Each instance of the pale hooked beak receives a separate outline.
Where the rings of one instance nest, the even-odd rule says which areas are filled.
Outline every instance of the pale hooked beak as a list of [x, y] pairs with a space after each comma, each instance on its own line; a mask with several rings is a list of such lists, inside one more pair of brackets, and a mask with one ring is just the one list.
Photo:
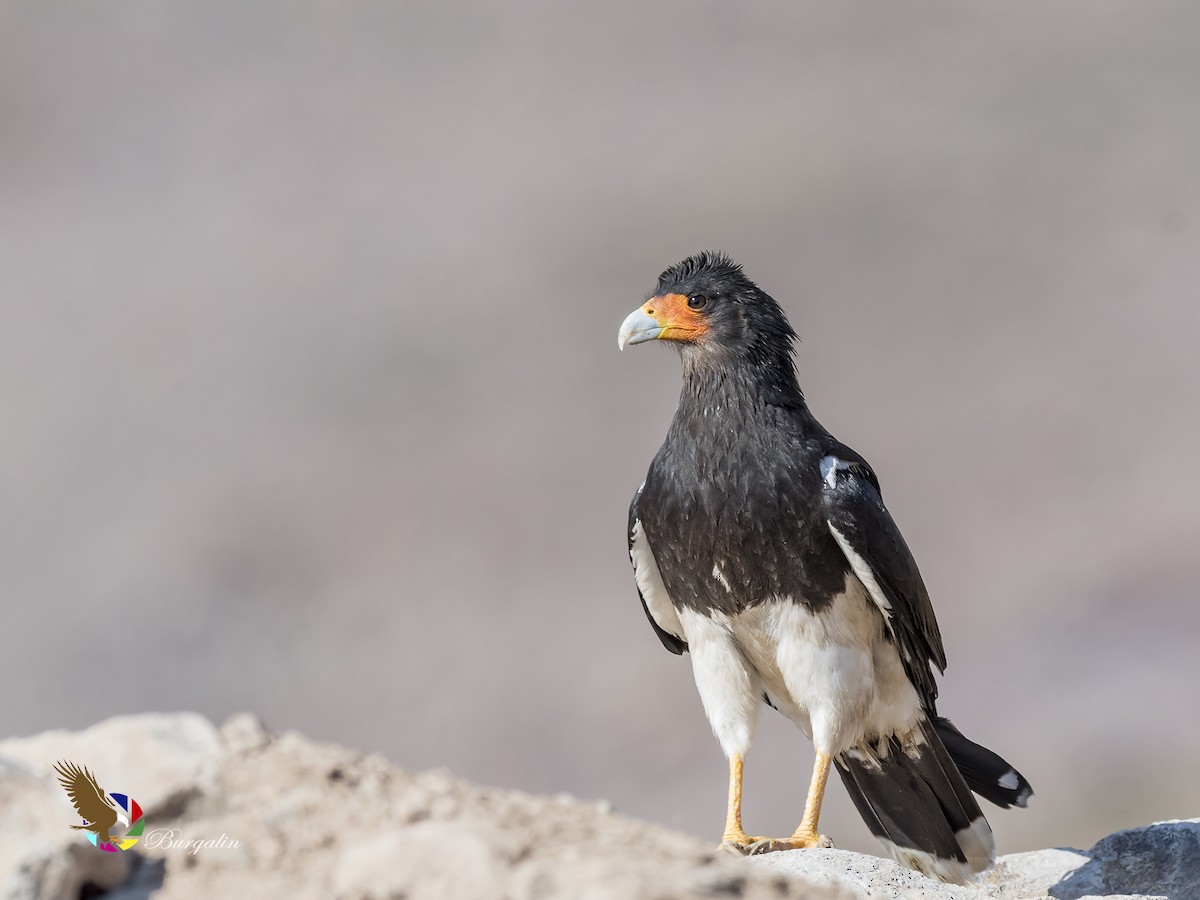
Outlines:
[[638, 308], [625, 319], [620, 328], [618, 336], [618, 346], [621, 351], [627, 345], [636, 344], [657, 339], [662, 333], [665, 327], [648, 314], [642, 308]]

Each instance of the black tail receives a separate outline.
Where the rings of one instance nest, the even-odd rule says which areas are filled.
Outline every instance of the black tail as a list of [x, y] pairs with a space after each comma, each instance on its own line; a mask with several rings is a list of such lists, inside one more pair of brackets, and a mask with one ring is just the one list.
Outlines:
[[877, 758], [852, 750], [842, 754], [836, 763], [849, 794], [873, 834], [879, 838], [890, 855], [902, 864], [947, 882], [963, 883], [972, 875], [988, 868], [994, 860], [994, 841], [988, 823], [933, 726], [927, 720], [921, 724], [922, 743], [906, 751], [894, 737], [884, 755]]
[[997, 754], [963, 736], [947, 718], [936, 717], [931, 720], [935, 731], [972, 791], [1004, 809], [1013, 806], [1026, 807], [1033, 792], [1029, 782], [1013, 767]]

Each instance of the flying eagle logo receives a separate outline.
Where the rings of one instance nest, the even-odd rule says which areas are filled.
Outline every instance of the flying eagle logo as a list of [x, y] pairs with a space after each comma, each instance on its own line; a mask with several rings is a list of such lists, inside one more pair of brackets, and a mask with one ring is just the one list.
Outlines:
[[[137, 843], [143, 829], [142, 812], [136, 801], [124, 794], [109, 794], [98, 783], [92, 772], [69, 761], [60, 761], [53, 766], [60, 782], [84, 824], [68, 826], [73, 829], [86, 831], [90, 840], [101, 849], [110, 852], [128, 849]], [[113, 835], [118, 823], [126, 829], [124, 836]]]

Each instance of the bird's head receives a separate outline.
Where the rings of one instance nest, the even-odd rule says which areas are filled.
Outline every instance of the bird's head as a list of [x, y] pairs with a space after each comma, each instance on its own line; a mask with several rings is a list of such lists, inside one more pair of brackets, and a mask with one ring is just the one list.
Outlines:
[[118, 809], [117, 815], [117, 819], [123, 826], [128, 827], [130, 826], [130, 820], [125, 812]]
[[619, 347], [655, 340], [671, 341], [691, 362], [727, 365], [735, 361], [770, 362], [786, 359], [790, 369], [790, 355], [795, 334], [778, 304], [747, 277], [740, 266], [724, 254], [703, 252], [688, 258], [664, 271], [644, 304], [625, 319], [618, 334]]

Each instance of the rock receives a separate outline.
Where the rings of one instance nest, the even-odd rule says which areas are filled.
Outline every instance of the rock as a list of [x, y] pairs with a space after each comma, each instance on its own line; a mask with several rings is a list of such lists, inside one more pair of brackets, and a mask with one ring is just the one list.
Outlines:
[[[1113, 893], [1200, 900], [1200, 821], [1164, 823], [1107, 837], [1089, 851], [1048, 850], [1009, 856], [971, 887], [946, 886], [880, 858], [834, 850], [796, 851], [746, 859], [719, 856], [697, 839], [616, 814], [605, 804], [562, 795], [543, 797], [471, 785], [444, 771], [411, 774], [381, 758], [315, 742], [293, 733], [274, 735], [249, 714], [232, 717], [219, 730], [197, 715], [121, 716], [78, 733], [53, 732], [26, 739], [0, 741], [0, 807], [22, 813], [0, 818], [0, 900], [73, 900], [103, 892], [116, 900], [188, 900], [192, 898], [249, 896], [270, 900], [472, 897], [512, 900], [679, 900], [698, 896], [750, 900], [879, 896], [936, 900], [1006, 900], [1050, 896], [1063, 900]], [[66, 757], [95, 771], [105, 786], [132, 794], [147, 808], [145, 834], [135, 849], [119, 854], [102, 853], [69, 828], [75, 813], [49, 770], [53, 760]]]
[[467, 897], [489, 900], [503, 898], [514, 847], [502, 831], [460, 823], [432, 822], [365, 836], [347, 848], [335, 863], [332, 876], [333, 896], [339, 900], [386, 900], [401, 895], [408, 900], [438, 900], [449, 897]]
[[1066, 900], [1075, 900], [1090, 894], [1162, 895], [1175, 900], [1200, 900], [1200, 819], [1161, 822], [1147, 827], [1122, 831], [1103, 839], [1086, 853], [1087, 861], [1066, 875], [1055, 887], [1054, 896]]
[[220, 727], [219, 732], [220, 738], [226, 750], [232, 753], [246, 753], [263, 748], [269, 743], [270, 738], [263, 722], [256, 716], [246, 711], [229, 717]]
[[[106, 789], [120, 791], [135, 797], [147, 815], [167, 813], [190, 802], [196, 795], [213, 789], [221, 746], [217, 729], [203, 717], [192, 713], [163, 715], [120, 716], [109, 719], [81, 732], [51, 731], [33, 737], [0, 741], [0, 759], [20, 764], [39, 775], [50, 775], [55, 761], [69, 759], [91, 770]], [[136, 774], [136, 786], [124, 783], [121, 778], [130, 779]], [[67, 797], [60, 792], [64, 805]]]
[[[0, 896], [32, 900], [72, 898], [101, 889], [122, 900], [236, 896], [361, 900], [377, 897], [432, 897], [621, 898], [692, 896], [694, 892], [750, 898], [833, 897], [838, 894], [734, 861], [719, 860], [697, 840], [612, 813], [606, 804], [580, 801], [565, 794], [550, 798], [474, 786], [441, 771], [412, 775], [380, 758], [310, 741], [297, 734], [272, 735], [251, 715], [234, 716], [218, 730], [198, 716], [124, 716], [79, 733], [57, 732], [0, 743], [0, 799], [22, 809], [52, 811], [5, 833], [0, 824]], [[137, 797], [147, 809], [145, 834], [135, 849], [119, 854], [101, 853], [68, 827], [75, 814], [49, 769], [54, 760], [67, 757], [96, 771], [105, 785]]]
[[856, 896], [871, 897], [884, 896], [912, 900], [927, 898], [934, 900], [972, 900], [980, 895], [970, 888], [943, 884], [887, 859], [836, 849], [810, 849], [785, 851], [747, 858], [749, 862], [793, 877], [803, 877], [818, 883], [837, 885]]
[[989, 895], [1018, 898], [1047, 896], [1060, 881], [1088, 862], [1088, 857], [1083, 851], [1058, 848], [1007, 855], [1000, 858], [995, 868], [984, 875], [980, 880], [980, 885], [991, 885], [996, 893]]
[[834, 885], [825, 885], [780, 875], [772, 879], [763, 879], [741, 860], [725, 859], [708, 863], [678, 864], [637, 857], [627, 860], [581, 858], [570, 861], [539, 860], [516, 868], [506, 897], [516, 900], [548, 900], [554, 898], [577, 900], [628, 900], [633, 897], [660, 900], [692, 900], [696, 898], [740, 898], [744, 900], [784, 900], [789, 897], [810, 900], [853, 900], [857, 895]]
[[822, 882], [833, 882], [863, 895], [936, 900], [1017, 900], [1050, 897], [1060, 900], [1077, 900], [1094, 896], [1165, 897], [1171, 900], [1200, 900], [1200, 819], [1156, 823], [1146, 827], [1119, 832], [1103, 839], [1089, 850], [1051, 849], [1002, 856], [995, 867], [969, 886], [941, 885], [890, 861], [844, 851], [790, 851], [752, 858], [755, 863], [782, 873]]
[[129, 879], [135, 866], [135, 858], [124, 854], [105, 853], [95, 849], [83, 839], [77, 836], [69, 845], [64, 841], [40, 841], [32, 845], [27, 845], [16, 869], [0, 886], [0, 896], [5, 900], [78, 900], [86, 885], [106, 891], [117, 887]]

